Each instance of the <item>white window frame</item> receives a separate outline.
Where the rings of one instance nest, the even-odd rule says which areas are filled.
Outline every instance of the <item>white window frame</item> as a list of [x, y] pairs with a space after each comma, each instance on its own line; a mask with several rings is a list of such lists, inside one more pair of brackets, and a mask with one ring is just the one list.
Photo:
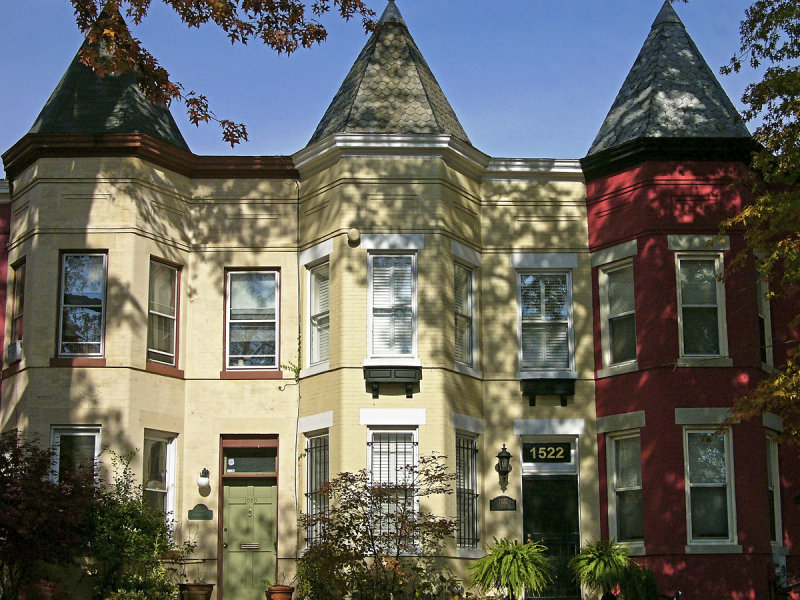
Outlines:
[[710, 354], [692, 354], [684, 352], [683, 302], [681, 296], [681, 286], [680, 269], [682, 261], [714, 260], [716, 278], [720, 276], [723, 272], [724, 267], [722, 253], [703, 253], [697, 252], [683, 253], [675, 252], [675, 266], [677, 301], [677, 311], [679, 342], [679, 355], [684, 366], [691, 365], [694, 360], [698, 366], [710, 366], [708, 359], [728, 358], [728, 347], [726, 319], [725, 287], [723, 281], [716, 279], [716, 300], [719, 349], [718, 353]]
[[[771, 318], [771, 312], [768, 282], [758, 275], [756, 284], [758, 316], [759, 322], [759, 339], [760, 335], [761, 325], [763, 322], [766, 361], [762, 361], [762, 367], [766, 369], [770, 369], [774, 366]], [[761, 353], [760, 350], [760, 338], [759, 341], [759, 358]]]
[[[627, 259], [612, 264], [604, 265], [598, 268], [599, 297], [600, 303], [602, 354], [604, 370], [604, 374], [611, 374], [638, 370], [638, 351], [636, 331], [635, 286], [634, 280], [634, 310], [616, 315], [610, 315], [609, 286], [609, 273], [630, 268], [633, 275], [633, 259]], [[630, 360], [616, 362], [612, 362], [611, 337], [611, 330], [610, 319], [623, 316], [634, 314], [634, 345], [636, 349], [636, 357]]]
[[177, 434], [146, 429], [144, 433], [144, 441], [149, 440], [166, 443], [166, 489], [163, 493], [161, 490], [148, 490], [146, 486], [147, 482], [143, 480], [148, 475], [144, 471], [144, 455], [143, 458], [143, 478], [142, 485], [143, 491], [154, 491], [166, 494], [165, 511], [165, 515], [175, 517], [176, 495], [177, 444]]
[[[67, 358], [78, 357], [104, 357], [105, 345], [105, 329], [106, 321], [105, 317], [107, 304], [108, 266], [108, 252], [87, 251], [85, 252], [62, 252], [60, 256], [60, 274], [58, 340], [57, 353], [59, 357]], [[83, 353], [64, 352], [62, 348], [63, 340], [63, 323], [65, 306], [79, 307], [82, 305], [65, 305], [65, 269], [66, 259], [71, 256], [100, 256], [103, 260], [103, 278], [100, 314], [100, 329], [99, 351]]]
[[24, 258], [12, 267], [13, 279], [12, 302], [11, 320], [10, 343], [22, 341], [24, 333], [24, 314], [25, 282], [27, 274], [27, 264]]
[[[308, 322], [309, 354], [308, 363], [309, 367], [318, 367], [321, 365], [329, 365], [330, 355], [330, 261], [326, 259], [306, 266], [307, 274], [308, 296]], [[316, 275], [321, 268], [326, 268], [328, 275], [328, 306], [327, 310], [316, 313], [312, 312], [316, 303], [314, 289], [314, 282]], [[319, 328], [315, 321], [321, 317], [327, 318], [328, 322], [328, 348], [327, 352], [324, 356], [316, 355], [314, 351], [315, 345], [315, 340], [318, 339], [315, 335]]]
[[[280, 336], [281, 276], [280, 269], [259, 268], [257, 269], [237, 268], [226, 269], [225, 278], [226, 293], [225, 306], [225, 371], [277, 371], [280, 367]], [[234, 366], [230, 364], [231, 323], [241, 322], [237, 320], [231, 320], [230, 316], [231, 290], [230, 292], [231, 275], [243, 273], [265, 273], [275, 275], [275, 319], [252, 320], [241, 321], [247, 323], [269, 323], [274, 320], [275, 334], [275, 365], [252, 365]]]
[[[149, 265], [148, 280], [149, 278], [148, 295], [148, 317], [147, 360], [170, 366], [177, 366], [177, 360], [178, 342], [177, 337], [178, 331], [179, 303], [179, 287], [180, 267], [159, 260], [151, 257]], [[154, 310], [151, 305], [152, 301], [152, 271], [154, 263], [172, 272], [172, 280], [174, 304], [172, 308], [174, 314], [170, 315], [165, 313]], [[150, 340], [152, 325], [151, 316], [160, 317], [172, 321], [172, 354], [167, 353], [150, 347]], [[150, 355], [153, 353], [165, 357], [164, 359], [156, 358]]]
[[[369, 480], [373, 481], [372, 460], [372, 452], [371, 447], [374, 441], [375, 434], [412, 434], [411, 440], [413, 451], [413, 463], [416, 467], [419, 463], [419, 442], [418, 438], [419, 430], [417, 426], [390, 426], [370, 425], [367, 429], [367, 459], [366, 461]], [[419, 499], [415, 496], [415, 510], [419, 510]]]
[[[369, 251], [368, 256], [368, 312], [367, 316], [368, 352], [369, 360], [390, 360], [418, 359], [418, 314], [417, 281], [418, 276], [417, 265], [417, 251]], [[373, 301], [373, 262], [375, 258], [384, 256], [391, 257], [411, 257], [411, 299], [412, 321], [412, 345], [411, 352], [407, 354], [396, 353], [392, 354], [377, 354], [373, 347], [374, 330], [373, 332], [373, 314], [374, 310]]]
[[473, 370], [477, 368], [477, 305], [476, 282], [476, 272], [475, 267], [466, 263], [456, 260], [454, 263], [454, 294], [455, 292], [455, 275], [458, 269], [462, 269], [468, 273], [468, 306], [469, 314], [459, 313], [454, 305], [454, 320], [456, 324], [456, 333], [458, 316], [462, 315], [470, 320], [470, 337], [469, 342], [470, 350], [466, 361], [461, 361], [456, 358], [455, 363]]
[[[527, 378], [576, 378], [574, 342], [574, 315], [572, 273], [571, 269], [548, 270], [540, 269], [517, 269], [516, 276], [517, 313], [518, 335], [518, 361], [519, 369], [517, 375], [518, 379]], [[522, 277], [529, 274], [554, 275], [565, 275], [567, 300], [568, 307], [567, 314], [567, 337], [568, 367], [564, 369], [526, 366], [523, 359], [523, 327], [522, 304]]]
[[[468, 556], [470, 551], [479, 550], [480, 540], [480, 507], [478, 502], [480, 486], [479, 476], [480, 466], [480, 449], [478, 443], [478, 435], [470, 432], [456, 431], [456, 472], [458, 476], [459, 444], [459, 440], [462, 439], [469, 442], [474, 446], [470, 450], [474, 453], [474, 457], [467, 462], [466, 468], [475, 467], [473, 472], [465, 471], [465, 479], [469, 478], [469, 485], [458, 489], [458, 481], [456, 481], [456, 502], [458, 502], [459, 489], [467, 491], [471, 491], [475, 493], [473, 500], [475, 504], [475, 509], [470, 526], [475, 534], [476, 541], [474, 545], [466, 545], [458, 543], [458, 529], [456, 532], [456, 543], [459, 556]], [[456, 515], [460, 516], [457, 503], [456, 510]]]
[[770, 540], [773, 547], [783, 547], [783, 532], [781, 506], [781, 493], [779, 459], [779, 446], [777, 436], [774, 432], [768, 432], [766, 438], [767, 449], [768, 491], [772, 491], [772, 498], [774, 518], [774, 522], [769, 525], [774, 526], [776, 536]]
[[[641, 434], [639, 429], [607, 434], [606, 441], [607, 475], [608, 507], [608, 516], [610, 537], [617, 540], [629, 549], [629, 553], [636, 555], [644, 554], [644, 538], [640, 540], [619, 540], [618, 534], [617, 501], [617, 491], [632, 491], [644, 489], [642, 483], [638, 487], [618, 488], [617, 483], [616, 444], [620, 441], [633, 438], [639, 438], [641, 445]], [[640, 479], [642, 474], [640, 453]]]
[[[319, 458], [313, 450], [315, 441], [324, 439], [327, 453], [325, 460], [325, 474], [326, 482], [330, 480], [330, 432], [327, 429], [306, 434], [306, 514], [310, 515], [328, 511], [329, 503], [327, 496], [322, 496], [322, 510], [312, 510], [319, 507], [313, 506], [314, 499], [314, 495], [319, 493], [319, 489], [312, 489], [312, 473], [316, 465], [313, 461]], [[305, 535], [306, 547], [308, 547], [308, 541], [318, 535], [316, 531], [309, 533], [311, 527], [307, 527]]]
[[[696, 546], [733, 545], [737, 544], [737, 525], [734, 480], [734, 471], [732, 433], [730, 429], [726, 428], [721, 431], [716, 426], [704, 427], [684, 426], [683, 430], [685, 493], [686, 509], [687, 542], [689, 547]], [[707, 484], [692, 484], [690, 477], [690, 466], [688, 442], [690, 434], [699, 434], [713, 436], [722, 434], [724, 442], [726, 477], [725, 483], [728, 518], [728, 534], [726, 538], [694, 538], [692, 528], [691, 501], [692, 487], [713, 487]]]
[[51, 479], [54, 483], [58, 483], [60, 463], [60, 452], [61, 438], [67, 436], [94, 437], [94, 459], [96, 463], [99, 459], [101, 448], [101, 426], [97, 425], [52, 425], [50, 429], [50, 446], [53, 452]]

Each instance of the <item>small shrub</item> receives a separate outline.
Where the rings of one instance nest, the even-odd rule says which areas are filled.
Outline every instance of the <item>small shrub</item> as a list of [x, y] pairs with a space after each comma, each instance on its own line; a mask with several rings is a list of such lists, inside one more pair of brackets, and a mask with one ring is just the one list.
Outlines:
[[533, 594], [539, 594], [553, 579], [553, 567], [550, 559], [546, 554], [547, 548], [539, 542], [529, 542], [522, 544], [515, 540], [495, 539], [493, 544], [489, 547], [487, 555], [475, 561], [469, 568], [473, 572], [470, 583], [478, 588], [484, 594], [497, 589], [505, 590], [513, 599], [522, 600], [526, 591]]
[[660, 596], [658, 590], [655, 576], [651, 569], [645, 565], [640, 565], [632, 561], [631, 562], [623, 578], [620, 582], [620, 597], [624, 600], [659, 600]]
[[631, 563], [630, 559], [625, 548], [618, 544], [613, 540], [599, 540], [585, 545], [569, 563], [570, 568], [574, 571], [576, 578], [581, 584], [593, 590], [603, 592], [603, 600], [616, 598], [613, 591], [625, 577]]

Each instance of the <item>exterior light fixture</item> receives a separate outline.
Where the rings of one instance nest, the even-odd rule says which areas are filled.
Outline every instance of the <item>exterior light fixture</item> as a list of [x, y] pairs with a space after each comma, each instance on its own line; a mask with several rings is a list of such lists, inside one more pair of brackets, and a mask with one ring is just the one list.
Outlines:
[[508, 484], [508, 475], [512, 469], [510, 462], [512, 455], [506, 448], [504, 443], [501, 450], [497, 456], [498, 461], [495, 468], [499, 475], [499, 482], [501, 488], [504, 492]]
[[203, 489], [209, 487], [210, 483], [209, 475], [210, 475], [208, 468], [203, 468], [200, 475], [197, 480], [198, 489], [199, 488]]

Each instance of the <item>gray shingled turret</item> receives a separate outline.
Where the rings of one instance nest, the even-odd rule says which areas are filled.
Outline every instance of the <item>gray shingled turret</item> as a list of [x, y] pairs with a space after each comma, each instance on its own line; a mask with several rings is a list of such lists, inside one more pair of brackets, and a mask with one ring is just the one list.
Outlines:
[[697, 48], [671, 4], [667, 0], [653, 23], [649, 34], [588, 153], [590, 155], [637, 139], [650, 138], [750, 138], [750, 134], [729, 98]]
[[131, 71], [121, 75], [99, 76], [89, 67], [81, 63], [78, 52], [37, 118], [29, 133], [74, 134], [143, 133], [181, 149], [190, 151], [167, 107], [157, 105], [146, 98], [136, 82], [135, 74]]
[[448, 134], [469, 143], [468, 137], [418, 48], [393, 0], [389, 0], [374, 32], [362, 50], [322, 118], [309, 142], [311, 144], [333, 134], [352, 133], [403, 134]]

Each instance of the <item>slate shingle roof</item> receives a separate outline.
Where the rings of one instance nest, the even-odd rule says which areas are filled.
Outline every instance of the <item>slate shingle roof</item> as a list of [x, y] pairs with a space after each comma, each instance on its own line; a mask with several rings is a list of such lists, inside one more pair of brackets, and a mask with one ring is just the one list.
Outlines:
[[390, 0], [373, 33], [360, 53], [310, 139], [309, 145], [332, 134], [343, 133], [414, 134], [448, 134], [469, 143], [469, 139], [412, 37], [393, 0]]
[[724, 90], [697, 48], [671, 4], [667, 0], [661, 9], [642, 48], [620, 90], [601, 128], [589, 150], [588, 156], [636, 139], [651, 138], [749, 138], [750, 134]]
[[147, 99], [137, 84], [134, 73], [130, 72], [120, 75], [99, 76], [89, 67], [81, 63], [78, 52], [74, 58], [34, 123], [29, 133], [95, 134], [118, 133], [144, 133], [188, 152], [188, 147], [167, 107], [157, 105]]

